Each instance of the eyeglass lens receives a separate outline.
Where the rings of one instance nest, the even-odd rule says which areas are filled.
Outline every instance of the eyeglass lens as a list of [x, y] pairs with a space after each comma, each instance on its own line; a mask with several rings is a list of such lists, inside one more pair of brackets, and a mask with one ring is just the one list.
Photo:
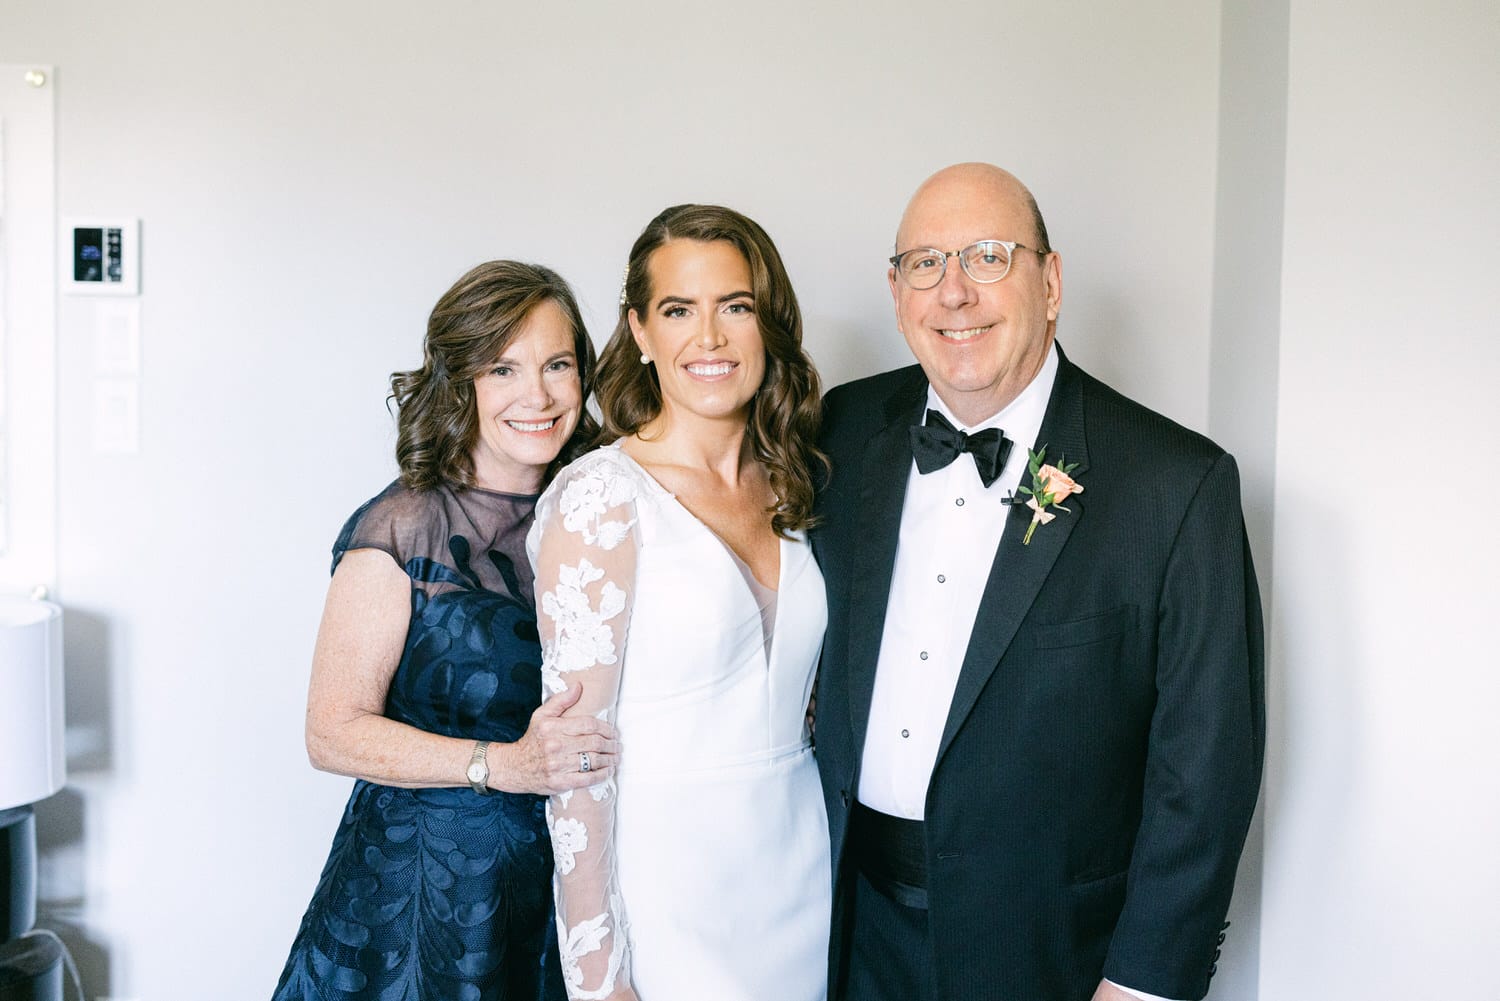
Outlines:
[[[964, 269], [973, 280], [983, 283], [996, 282], [1005, 276], [1011, 265], [1011, 253], [1006, 245], [998, 241], [980, 241], [965, 248], [958, 253]], [[949, 255], [933, 249], [914, 249], [900, 257], [900, 266], [903, 277], [912, 288], [921, 290], [934, 287], [943, 280]]]

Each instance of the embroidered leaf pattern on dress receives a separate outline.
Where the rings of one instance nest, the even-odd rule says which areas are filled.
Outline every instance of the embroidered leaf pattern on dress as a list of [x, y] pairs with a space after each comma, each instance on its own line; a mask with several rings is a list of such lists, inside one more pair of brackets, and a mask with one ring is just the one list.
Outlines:
[[[554, 866], [542, 800], [528, 796], [480, 796], [463, 787], [397, 788], [356, 779], [317, 887], [274, 991], [275, 1001], [418, 1001], [429, 998], [561, 997], [565, 988], [547, 927], [553, 909], [550, 879]], [[396, 483], [359, 509], [347, 522], [334, 548], [335, 567], [351, 549], [385, 552], [411, 579], [410, 616], [403, 650], [387, 691], [384, 715], [413, 727], [451, 737], [512, 742], [521, 738], [542, 695], [537, 672], [541, 659], [525, 546], [534, 500], [453, 488], [446, 484], [416, 493]]]

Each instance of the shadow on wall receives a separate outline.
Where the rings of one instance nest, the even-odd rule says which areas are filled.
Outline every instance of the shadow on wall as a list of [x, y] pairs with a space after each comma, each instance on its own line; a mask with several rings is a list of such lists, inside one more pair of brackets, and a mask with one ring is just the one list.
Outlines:
[[[1263, 891], [1283, 908], [1287, 899], [1295, 899], [1301, 928], [1337, 928], [1348, 921], [1347, 900], [1298, 888], [1337, 885], [1362, 864], [1356, 856], [1369, 834], [1358, 829], [1359, 757], [1371, 740], [1360, 723], [1369, 717], [1360, 671], [1370, 660], [1352, 612], [1360, 606], [1357, 562], [1349, 531], [1340, 524], [1341, 511], [1319, 497], [1291, 489], [1279, 492], [1277, 550], [1284, 553], [1279, 565], [1303, 563], [1290, 580], [1294, 585], [1314, 578], [1306, 572], [1307, 554], [1316, 554], [1317, 579], [1348, 594], [1344, 601], [1299, 604], [1297, 592], [1284, 581], [1268, 629], [1267, 686], [1267, 755], [1264, 788], [1264, 855], [1277, 861]], [[1272, 923], [1261, 926], [1261, 940], [1274, 939], [1269, 952], [1320, 979], [1332, 958], [1325, 941], [1290, 933]], [[1318, 610], [1315, 624], [1301, 621], [1313, 606]], [[1288, 649], [1289, 638], [1303, 638], [1297, 649]]]
[[108, 621], [102, 616], [68, 606], [64, 612], [64, 646], [68, 787], [35, 807], [38, 848], [38, 926], [56, 931], [74, 957], [86, 997], [108, 995], [111, 987], [111, 959], [107, 945], [90, 937], [87, 926], [90, 899], [86, 876], [87, 801], [76, 785], [80, 779], [92, 780], [113, 774], [112, 678]]
[[[1214, 983], [1219, 991], [1208, 996], [1232, 1001], [1259, 998], [1259, 968], [1267, 803], [1269, 783], [1263, 775], [1261, 792], [1241, 859], [1228, 918], [1233, 923], [1219, 964], [1220, 972]], [[1266, 772], [1272, 767], [1271, 741], [1276, 740], [1282, 724], [1283, 707], [1277, 700], [1283, 698], [1283, 689], [1273, 677], [1273, 639], [1271, 550], [1273, 523], [1272, 516], [1274, 460], [1259, 454], [1235, 454], [1240, 465], [1242, 506], [1260, 590], [1266, 633], [1267, 736]]]

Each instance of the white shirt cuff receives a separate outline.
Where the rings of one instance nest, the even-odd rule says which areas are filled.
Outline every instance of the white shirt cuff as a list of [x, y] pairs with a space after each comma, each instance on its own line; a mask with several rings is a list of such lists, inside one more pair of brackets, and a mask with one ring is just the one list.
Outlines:
[[1174, 1001], [1174, 999], [1163, 998], [1159, 996], [1145, 993], [1125, 986], [1106, 979], [1106, 982], [1130, 995], [1143, 1001]]

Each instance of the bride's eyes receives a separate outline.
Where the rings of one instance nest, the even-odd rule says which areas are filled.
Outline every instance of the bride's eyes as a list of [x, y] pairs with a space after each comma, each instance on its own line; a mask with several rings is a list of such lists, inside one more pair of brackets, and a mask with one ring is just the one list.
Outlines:
[[[730, 315], [742, 315], [754, 313], [753, 301], [747, 299], [738, 299], [723, 304], [718, 308], [724, 313]], [[692, 309], [689, 305], [681, 304], [675, 304], [661, 308], [660, 314], [663, 318], [676, 319], [686, 318], [692, 315]]]

